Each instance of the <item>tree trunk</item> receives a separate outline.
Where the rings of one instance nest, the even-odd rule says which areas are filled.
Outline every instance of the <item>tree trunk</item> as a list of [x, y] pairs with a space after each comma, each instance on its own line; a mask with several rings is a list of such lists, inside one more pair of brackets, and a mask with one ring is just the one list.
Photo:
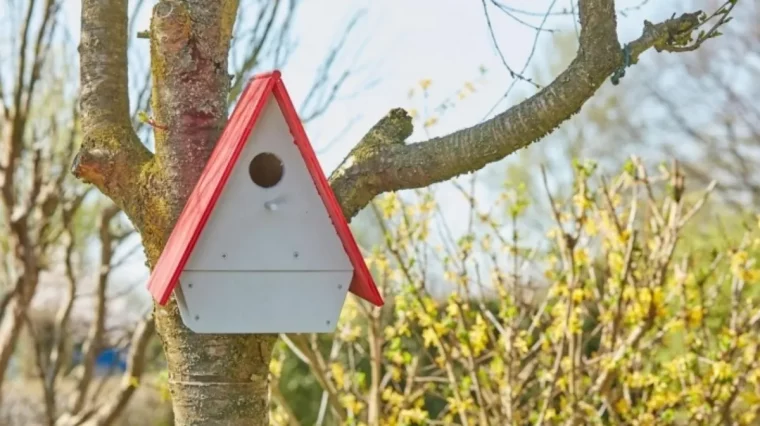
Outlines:
[[[160, 195], [164, 208], [156, 212], [164, 215], [161, 228], [143, 234], [151, 265], [155, 263], [176, 219], [179, 215], [226, 123], [228, 112], [227, 96], [230, 85], [228, 71], [228, 51], [238, 4], [236, 0], [224, 0], [217, 2], [187, 1], [162, 1], [155, 6], [151, 26], [151, 51], [153, 86], [152, 108], [155, 122], [156, 152], [153, 174], [166, 182], [172, 182]], [[268, 425], [268, 378], [271, 353], [276, 336], [236, 335], [209, 335], [192, 333], [182, 322], [176, 302], [173, 298], [167, 306], [156, 308], [155, 318], [157, 330], [163, 342], [168, 364], [169, 378], [176, 425], [208, 425], [222, 420], [229, 425]]]
[[[155, 137], [155, 154], [150, 153], [140, 142], [129, 122], [126, 66], [127, 0], [82, 0], [81, 72], [83, 145], [72, 167], [74, 175], [94, 184], [124, 210], [141, 235], [150, 266], [154, 265], [227, 120], [230, 77], [227, 73], [230, 41], [239, 1], [160, 0], [153, 9], [150, 33], [152, 72], [152, 120]], [[394, 110], [373, 127], [330, 178], [331, 185], [349, 220], [377, 194], [387, 191], [426, 186], [486, 166], [543, 137], [577, 112], [614, 70], [622, 65], [623, 56], [617, 39], [614, 0], [581, 0], [578, 5], [582, 30], [577, 58], [554, 82], [524, 102], [479, 125], [422, 143], [406, 144], [405, 140], [411, 133], [411, 118], [401, 110]], [[177, 425], [268, 425], [268, 386], [269, 362], [276, 335], [222, 335], [194, 334], [183, 323], [174, 297], [165, 307], [155, 307], [154, 318], [168, 361], [170, 391]], [[688, 34], [698, 25], [695, 13], [648, 26], [643, 36], [629, 44], [634, 62], [642, 52], [677, 35]]]
[[[137, 138], [129, 122], [126, 70], [127, 0], [84, 0], [82, 8], [81, 62], [83, 143], [72, 170], [81, 179], [95, 184], [125, 211], [141, 235], [149, 264], [154, 265], [227, 120], [230, 77], [227, 72], [230, 40], [238, 5], [237, 0], [222, 0], [217, 2], [164, 0], [154, 6], [150, 30], [152, 73], [152, 108], [155, 139], [155, 156], [146, 150]], [[155, 325], [166, 354], [176, 425], [268, 425], [268, 368], [275, 336], [195, 334], [183, 325], [176, 302], [173, 298], [165, 307], [157, 307], [154, 312]]]

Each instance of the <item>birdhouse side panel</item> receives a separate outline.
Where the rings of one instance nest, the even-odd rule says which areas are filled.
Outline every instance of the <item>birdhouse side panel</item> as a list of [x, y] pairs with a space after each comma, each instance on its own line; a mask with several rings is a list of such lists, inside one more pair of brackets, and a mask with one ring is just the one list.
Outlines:
[[184, 270], [203, 271], [228, 271], [353, 270], [352, 265], [312, 179], [280, 109], [274, 98], [270, 97], [265, 106], [203, 230]]
[[178, 300], [183, 321], [193, 331], [199, 333], [328, 333], [334, 331], [345, 300], [352, 275], [350, 271], [292, 272], [200, 272], [186, 271], [181, 275]]

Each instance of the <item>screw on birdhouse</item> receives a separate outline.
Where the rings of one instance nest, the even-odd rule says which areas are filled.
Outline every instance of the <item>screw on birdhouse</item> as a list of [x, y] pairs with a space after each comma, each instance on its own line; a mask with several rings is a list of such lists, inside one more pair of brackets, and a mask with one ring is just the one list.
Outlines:
[[195, 315], [195, 317], [194, 317], [196, 321], [198, 321], [200, 317], [198, 316], [200, 315]]
[[339, 284], [338, 287], [339, 290], [341, 290], [343, 286]]
[[328, 319], [326, 322], [326, 326], [327, 324], [329, 326], [331, 323], [330, 319], [329, 321]]
[[191, 284], [190, 282], [188, 285], [188, 288], [192, 288], [193, 286], [192, 282]]
[[224, 252], [222, 255], [222, 258], [226, 258], [227, 256], [226, 252], [225, 254]]
[[293, 253], [293, 257], [296, 258], [300, 257], [299, 256], [299, 252], [297, 251], [296, 251]]
[[286, 202], [286, 197], [283, 195], [280, 196], [275, 198], [264, 203], [264, 206], [267, 210], [274, 211], [278, 210], [279, 207]]

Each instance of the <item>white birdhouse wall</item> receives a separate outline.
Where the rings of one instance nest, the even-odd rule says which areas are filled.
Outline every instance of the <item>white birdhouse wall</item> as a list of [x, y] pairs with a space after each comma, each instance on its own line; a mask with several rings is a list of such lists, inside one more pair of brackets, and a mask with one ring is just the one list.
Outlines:
[[[186, 271], [353, 271], [352, 266], [310, 175], [276, 100], [270, 96], [226, 184], [184, 270]], [[282, 173], [280, 179], [278, 162], [266, 153], [273, 154], [282, 161]], [[254, 182], [257, 172], [260, 180], [263, 172], [263, 186]]]
[[334, 331], [353, 275], [351, 271], [247, 272], [227, 272], [185, 271], [180, 278], [181, 291], [176, 292], [183, 322], [196, 333], [326, 333]]

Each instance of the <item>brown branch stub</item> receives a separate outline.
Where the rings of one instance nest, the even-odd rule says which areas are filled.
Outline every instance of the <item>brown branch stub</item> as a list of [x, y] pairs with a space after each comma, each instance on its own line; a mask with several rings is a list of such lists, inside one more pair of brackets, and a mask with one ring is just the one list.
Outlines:
[[385, 149], [396, 146], [404, 146], [406, 140], [413, 132], [412, 118], [403, 108], [395, 108], [378, 121], [349, 153], [330, 177], [330, 183], [342, 207], [344, 215], [348, 218], [352, 217], [379, 192], [367, 187], [380, 182], [373, 182], [372, 176], [363, 176], [356, 174], [358, 170], [356, 166], [362, 164], [367, 164], [383, 153]]
[[[373, 133], [386, 131], [383, 119], [369, 132], [330, 177], [330, 182], [347, 218], [351, 218], [377, 195], [390, 191], [423, 187], [475, 171], [539, 140], [549, 134], [578, 111], [612, 73], [626, 65], [625, 56], [617, 37], [614, 0], [580, 0], [579, 7], [581, 29], [579, 50], [571, 65], [550, 84], [531, 97], [500, 114], [477, 125], [426, 141], [408, 144], [398, 143], [372, 145], [366, 141], [377, 139]], [[664, 42], [674, 38], [682, 38], [700, 25], [700, 12], [685, 14], [658, 24], [648, 25], [641, 37], [628, 44], [627, 48], [634, 62], [645, 51], [656, 46], [662, 47]]]
[[144, 168], [151, 161], [152, 155], [139, 141], [131, 128], [103, 125], [89, 130], [85, 133], [82, 146], [72, 162], [71, 171], [77, 178], [94, 185], [102, 192], [113, 200], [119, 207], [124, 208], [132, 202], [131, 197], [135, 194], [132, 190], [137, 183]]
[[165, 55], [174, 54], [184, 48], [190, 40], [191, 33], [190, 32], [191, 26], [190, 17], [187, 10], [180, 2], [171, 0], [165, 0], [157, 3], [154, 9], [153, 14], [152, 27], [149, 31], [152, 37], [155, 36], [157, 45]]
[[352, 149], [333, 174], [333, 178], [340, 176], [344, 170], [359, 161], [363, 160], [370, 156], [380, 148], [396, 145], [403, 145], [408, 137], [412, 134], [413, 130], [412, 118], [403, 108], [395, 108], [377, 122], [367, 133], [356, 146]]
[[396, 144], [402, 144], [413, 132], [412, 118], [407, 111], [401, 108], [393, 109], [375, 125], [370, 130], [363, 138], [357, 148], [361, 149], [364, 146], [388, 146]]
[[78, 152], [75, 157], [72, 164], [71, 171], [74, 176], [82, 180], [86, 183], [90, 183], [98, 187], [103, 186], [105, 182], [105, 171], [110, 165], [113, 162], [108, 153], [105, 151], [95, 149], [91, 151]]

